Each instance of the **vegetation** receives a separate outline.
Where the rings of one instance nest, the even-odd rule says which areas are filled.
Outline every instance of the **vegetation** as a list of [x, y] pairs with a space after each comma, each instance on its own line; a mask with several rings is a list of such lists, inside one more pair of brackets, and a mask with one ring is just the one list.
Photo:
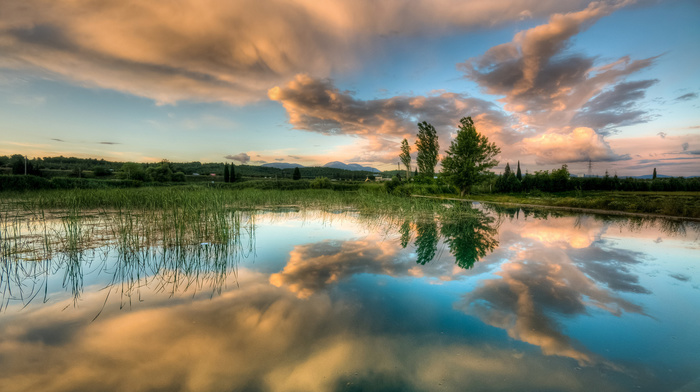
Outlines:
[[451, 184], [457, 188], [462, 196], [469, 192], [472, 186], [486, 177], [487, 171], [498, 164], [494, 157], [501, 151], [494, 143], [489, 143], [488, 138], [478, 133], [475, 128], [471, 117], [461, 118], [456, 138], [452, 142], [450, 148], [446, 151], [446, 155], [443, 161], [443, 175], [447, 180]]
[[411, 161], [410, 148], [407, 139], [403, 139], [401, 143], [401, 154], [398, 156], [405, 167], [406, 173], [406, 179], [410, 178]]
[[435, 173], [435, 168], [438, 162], [439, 146], [437, 133], [434, 127], [425, 121], [418, 124], [419, 131], [417, 137], [416, 143], [417, 151], [417, 163], [420, 174], [432, 179]]

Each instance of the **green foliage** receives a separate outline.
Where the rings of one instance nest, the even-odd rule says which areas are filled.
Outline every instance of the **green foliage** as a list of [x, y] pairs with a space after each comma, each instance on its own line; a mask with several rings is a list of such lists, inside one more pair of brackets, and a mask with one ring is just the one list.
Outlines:
[[230, 176], [228, 164], [226, 163], [224, 166], [224, 181], [225, 183], [229, 183], [230, 181]]
[[522, 175], [519, 161], [518, 160], [517, 169], [516, 178], [520, 181], [522, 181]]
[[159, 182], [168, 182], [172, 181], [172, 177], [173, 171], [171, 165], [167, 160], [163, 160], [156, 166], [150, 166], [146, 169], [146, 173], [148, 177], [154, 181]]
[[97, 177], [106, 177], [111, 175], [111, 173], [109, 169], [104, 166], [98, 166], [93, 169], [93, 174]]
[[301, 179], [301, 175], [300, 171], [298, 167], [295, 167], [294, 170], [292, 177], [293, 180], [299, 180]]
[[498, 164], [494, 157], [501, 151], [494, 143], [489, 143], [488, 138], [478, 133], [470, 116], [460, 120], [461, 125], [458, 130], [456, 138], [452, 142], [450, 148], [446, 151], [446, 155], [442, 162], [443, 168], [443, 174], [448, 182], [458, 189], [462, 196], [468, 192], [472, 185], [485, 178], [488, 170]]
[[657, 177], [657, 172], [655, 167], [653, 170], [652, 179], [656, 179]]
[[35, 166], [31, 160], [26, 160], [26, 157], [22, 155], [16, 154], [10, 158], [10, 165], [12, 169], [12, 174], [19, 175], [24, 175], [24, 174], [37, 176], [41, 176], [41, 171]]
[[184, 182], [186, 181], [186, 177], [184, 173], [182, 172], [175, 172], [177, 173], [173, 173], [171, 179], [174, 182]]
[[121, 179], [140, 181], [147, 181], [149, 178], [142, 164], [137, 163], [133, 162], [127, 162], [122, 165], [120, 170], [117, 174], [117, 177]]
[[310, 188], [315, 189], [330, 189], [332, 184], [330, 180], [328, 178], [324, 177], [318, 177], [316, 178], [310, 182]]
[[419, 131], [417, 137], [416, 143], [417, 151], [417, 159], [418, 171], [423, 175], [432, 178], [435, 172], [435, 167], [438, 162], [439, 148], [438, 137], [435, 128], [430, 124], [424, 121], [424, 122], [418, 124]]
[[398, 156], [405, 167], [406, 173], [407, 180], [410, 176], [411, 157], [410, 152], [410, 147], [407, 140], [403, 139], [401, 143], [401, 154]]

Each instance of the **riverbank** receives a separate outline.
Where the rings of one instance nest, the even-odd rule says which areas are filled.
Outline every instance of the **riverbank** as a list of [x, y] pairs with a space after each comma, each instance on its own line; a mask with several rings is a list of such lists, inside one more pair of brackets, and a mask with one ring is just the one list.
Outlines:
[[471, 195], [464, 198], [449, 195], [435, 196], [424, 196], [414, 195], [414, 197], [425, 198], [434, 198], [492, 203], [496, 204], [526, 207], [543, 207], [564, 210], [602, 214], [627, 215], [649, 217], [682, 218], [700, 221], [700, 192], [631, 192], [589, 191], [586, 192], [542, 193], [524, 194], [485, 194]]

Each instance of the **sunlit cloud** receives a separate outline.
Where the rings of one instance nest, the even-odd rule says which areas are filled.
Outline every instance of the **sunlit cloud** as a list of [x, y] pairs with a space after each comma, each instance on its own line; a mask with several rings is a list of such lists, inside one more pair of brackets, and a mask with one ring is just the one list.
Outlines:
[[619, 155], [615, 153], [601, 135], [597, 133], [591, 128], [577, 128], [568, 133], [547, 132], [535, 137], [525, 139], [522, 141], [524, 150], [529, 153], [535, 155], [537, 163], [561, 163], [584, 162], [589, 160], [596, 161], [615, 161], [631, 159], [629, 155]]
[[415, 1], [408, 7], [401, 1], [376, 2], [367, 0], [314, 2], [299, 0], [247, 0], [232, 2], [187, 0], [174, 3], [107, 0], [97, 3], [86, 0], [73, 1], [61, 0], [48, 3], [40, 0], [20, 1], [9, 0], [0, 4], [0, 67], [32, 69], [46, 77], [63, 79], [83, 85], [112, 89], [152, 99], [161, 104], [173, 104], [182, 100], [221, 101], [237, 104], [264, 99], [267, 90], [301, 72], [322, 76], [356, 67], [362, 56], [370, 53], [374, 44], [388, 37], [421, 34], [443, 34], [454, 30], [496, 25], [521, 19], [524, 11], [529, 18], [577, 9], [585, 4], [582, 0], [552, 4], [525, 0], [511, 0], [507, 6], [490, 2], [464, 2], [455, 0]]

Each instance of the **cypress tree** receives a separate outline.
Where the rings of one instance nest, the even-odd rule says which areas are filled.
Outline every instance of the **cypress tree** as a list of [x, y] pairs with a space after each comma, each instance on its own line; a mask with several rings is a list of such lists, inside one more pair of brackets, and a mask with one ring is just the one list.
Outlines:
[[512, 176], [512, 171], [509, 165], [509, 163], [507, 163], [505, 168], [503, 176], [504, 176], [506, 180], [511, 174]]
[[224, 168], [224, 182], [226, 183], [230, 182], [229, 171], [228, 165], [229, 164], [225, 163]]
[[522, 175], [519, 161], [518, 160], [516, 176], [518, 180], [522, 181]]
[[230, 172], [229, 177], [230, 182], [232, 182], [232, 183], [236, 181], [235, 166], [234, 164], [231, 164]]
[[301, 175], [300, 171], [298, 167], [295, 167], [293, 173], [292, 179], [295, 180], [297, 180], [301, 179]]
[[653, 170], [653, 175], [652, 179], [656, 179], [657, 177], [657, 172], [655, 167]]

